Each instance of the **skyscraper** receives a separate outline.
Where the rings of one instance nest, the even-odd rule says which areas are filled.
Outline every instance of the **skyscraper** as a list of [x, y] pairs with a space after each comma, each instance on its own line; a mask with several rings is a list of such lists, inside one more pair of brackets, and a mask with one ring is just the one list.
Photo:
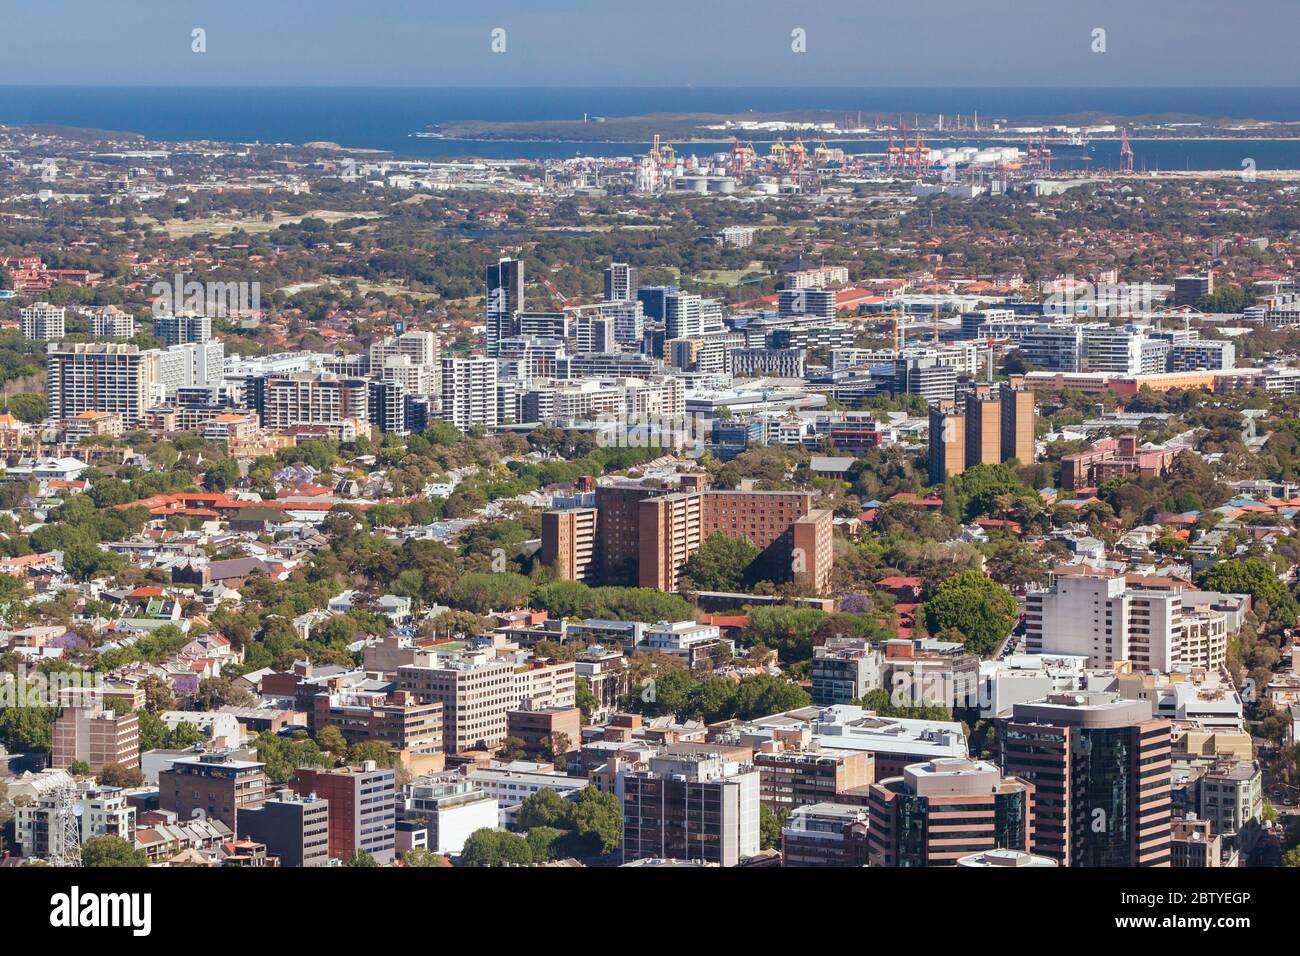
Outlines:
[[608, 302], [632, 300], [636, 298], [639, 284], [638, 269], [627, 264], [614, 262], [604, 271], [604, 299]]
[[1067, 866], [1153, 867], [1171, 865], [1171, 724], [1166, 720], [1153, 718], [1151, 701], [1122, 699], [1115, 693], [1069, 692], [1015, 705], [1002, 740], [1002, 770], [1035, 786], [1034, 851]]
[[485, 311], [487, 354], [495, 357], [499, 340], [519, 334], [517, 316], [524, 308], [524, 283], [523, 262], [503, 257], [497, 264], [489, 265], [486, 270], [486, 298]]

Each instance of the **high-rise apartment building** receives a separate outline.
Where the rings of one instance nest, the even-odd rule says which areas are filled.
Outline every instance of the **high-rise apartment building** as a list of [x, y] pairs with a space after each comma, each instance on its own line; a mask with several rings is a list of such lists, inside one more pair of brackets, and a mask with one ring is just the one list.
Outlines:
[[135, 334], [135, 321], [132, 315], [114, 306], [110, 305], [90, 312], [87, 318], [88, 335], [97, 338], [108, 338], [129, 339]]
[[269, 377], [266, 381], [262, 424], [269, 428], [287, 428], [297, 425], [337, 425], [348, 419], [363, 423], [369, 422], [369, 382], [363, 378], [342, 377], [328, 373], [301, 372], [284, 376]]
[[907, 766], [902, 775], [870, 785], [870, 822], [868, 830], [870, 865], [876, 867], [950, 866], [966, 855], [998, 849], [1032, 850], [1034, 846], [1034, 787], [1019, 778], [1005, 777], [992, 763], [964, 758], [941, 758]]
[[781, 290], [778, 297], [778, 314], [780, 318], [834, 319], [836, 315], [836, 294], [833, 290], [800, 287]]
[[66, 343], [59, 345], [50, 343], [47, 356], [47, 388], [50, 418], [60, 422], [86, 411], [97, 411], [120, 415], [124, 424], [129, 427], [139, 424], [153, 401], [156, 352], [138, 350], [137, 346], [121, 343]]
[[1026, 703], [1016, 703], [1002, 739], [1002, 771], [1028, 781], [1035, 787], [1034, 851], [1056, 860], [1061, 866], [1100, 866], [1141, 867], [1170, 865], [1171, 790], [1171, 726], [1168, 720], [1154, 719], [1150, 701], [1122, 699], [1113, 693], [1069, 692]]
[[139, 767], [139, 737], [138, 720], [134, 713], [118, 713], [97, 703], [80, 704], [64, 706], [52, 725], [51, 767], [65, 769], [77, 762], [85, 762], [96, 775], [108, 764], [117, 764], [127, 768]]
[[1036, 406], [1033, 391], [1004, 384], [995, 391], [987, 386], [980, 386], [966, 396], [960, 407], [951, 401], [933, 404], [929, 412], [930, 443], [929, 448], [929, 475], [931, 483], [936, 484], [977, 464], [995, 464], [1014, 459], [1024, 464], [1032, 463], [1035, 455]]
[[604, 290], [603, 297], [606, 302], [620, 302], [636, 299], [639, 286], [638, 269], [627, 264], [614, 262], [604, 270]]
[[678, 291], [666, 296], [664, 300], [664, 309], [665, 335], [667, 339], [678, 339], [699, 336], [705, 332], [702, 299], [701, 295]]
[[65, 335], [65, 308], [42, 302], [24, 308], [20, 311], [19, 329], [24, 338], [31, 340], [46, 341], [55, 341], [63, 339]]
[[429, 331], [409, 330], [398, 335], [381, 337], [370, 344], [368, 352], [369, 367], [372, 371], [382, 369], [386, 359], [401, 356], [409, 357], [412, 364], [416, 365], [437, 367], [440, 356], [437, 338], [434, 333]]
[[1028, 652], [1087, 656], [1089, 667], [1109, 667], [1120, 661], [1130, 661], [1137, 670], [1167, 673], [1180, 665], [1218, 667], [1226, 659], [1227, 631], [1225, 614], [1209, 609], [1184, 608], [1184, 588], [1165, 579], [1129, 578], [1119, 572], [1087, 565], [1065, 565], [1052, 570], [1047, 589], [1029, 592], [1026, 597], [1026, 639]]
[[679, 572], [688, 558], [714, 533], [735, 539], [746, 538], [763, 552], [764, 570], [774, 581], [805, 579], [817, 591], [827, 587], [833, 564], [831, 512], [811, 509], [812, 495], [806, 492], [705, 490], [701, 476], [687, 476], [680, 489], [659, 489], [631, 483], [597, 487], [594, 508], [543, 513], [542, 560], [555, 565], [562, 579], [597, 581], [607, 584], [633, 584], [669, 591], [677, 590]]
[[155, 317], [153, 324], [153, 334], [163, 342], [166, 347], [186, 344], [207, 342], [211, 337], [211, 317], [204, 315], [164, 315]]
[[441, 417], [462, 432], [468, 432], [476, 425], [492, 432], [499, 424], [497, 381], [497, 363], [495, 359], [482, 356], [446, 357], [442, 359], [442, 390]]

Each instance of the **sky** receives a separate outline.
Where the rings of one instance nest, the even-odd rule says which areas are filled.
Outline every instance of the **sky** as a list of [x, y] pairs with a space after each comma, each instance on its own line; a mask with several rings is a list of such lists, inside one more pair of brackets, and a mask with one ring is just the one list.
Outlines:
[[[1300, 58], [1294, 55], [1300, 0], [770, 0], [169, 0], [3, 0], [0, 4], [0, 85], [476, 86], [1300, 86]], [[205, 30], [206, 53], [192, 52], [192, 33]], [[503, 29], [505, 52], [492, 52], [492, 34]], [[795, 30], [803, 31], [805, 53], [793, 52]], [[1099, 29], [1104, 31], [1104, 53], [1095, 51]]]

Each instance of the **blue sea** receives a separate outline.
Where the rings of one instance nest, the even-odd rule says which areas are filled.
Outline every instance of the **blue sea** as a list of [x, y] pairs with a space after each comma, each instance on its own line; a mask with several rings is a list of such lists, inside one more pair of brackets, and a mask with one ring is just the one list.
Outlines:
[[[815, 108], [842, 111], [856, 123], [859, 110], [865, 123], [911, 113], [944, 113], [950, 119], [978, 112], [985, 127], [993, 117], [1022, 120], [1096, 111], [1135, 117], [1174, 113], [1271, 120], [1300, 120], [1300, 92], [1292, 88], [871, 88], [511, 88], [137, 87], [0, 87], [0, 124], [42, 123], [139, 133], [152, 140], [206, 139], [233, 142], [294, 143], [329, 140], [347, 147], [381, 149], [406, 157], [555, 158], [582, 155], [626, 155], [645, 150], [645, 143], [538, 143], [454, 140], [413, 136], [433, 124], [462, 119], [505, 121], [695, 112], [771, 112]], [[1155, 170], [1240, 168], [1244, 159], [1253, 159], [1258, 169], [1300, 168], [1300, 141], [1163, 140], [1135, 141], [1136, 167]], [[1058, 158], [1058, 166], [1114, 168], [1119, 153], [1116, 142], [1096, 141], [1080, 156]], [[881, 150], [878, 141], [844, 145], [851, 151]], [[712, 148], [703, 145], [686, 150], [704, 152]]]

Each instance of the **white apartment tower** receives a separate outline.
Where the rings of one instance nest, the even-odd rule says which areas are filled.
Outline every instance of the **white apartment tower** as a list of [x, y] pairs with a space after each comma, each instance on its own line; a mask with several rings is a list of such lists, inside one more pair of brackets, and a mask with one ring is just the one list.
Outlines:
[[48, 347], [47, 364], [47, 387], [50, 419], [60, 422], [86, 411], [98, 411], [120, 415], [126, 426], [138, 425], [153, 400], [156, 351], [140, 351], [136, 346], [122, 343], [71, 343], [60, 345], [51, 343]]
[[499, 425], [497, 394], [497, 363], [495, 359], [482, 356], [448, 357], [442, 359], [442, 402], [441, 417], [462, 432], [469, 432], [476, 424], [491, 432]]
[[37, 303], [21, 310], [19, 325], [20, 332], [26, 339], [42, 341], [60, 341], [65, 335], [65, 309], [45, 303]]

